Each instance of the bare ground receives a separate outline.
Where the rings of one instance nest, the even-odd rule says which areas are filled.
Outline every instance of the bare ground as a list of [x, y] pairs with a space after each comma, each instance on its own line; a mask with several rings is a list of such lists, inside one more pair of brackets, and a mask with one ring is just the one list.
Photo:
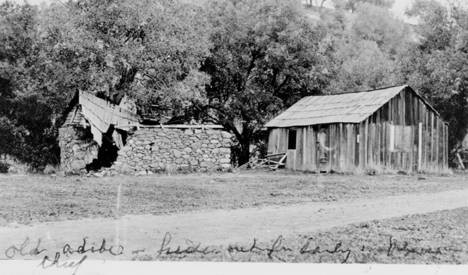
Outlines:
[[[301, 262], [464, 263], [468, 263], [468, 177], [464, 175], [439, 177], [427, 176], [351, 176], [298, 174], [285, 172], [265, 173], [243, 173], [236, 174], [93, 178], [32, 177], [28, 176], [0, 177], [0, 231], [0, 258], [35, 259], [48, 255], [53, 258], [55, 252], [63, 251], [65, 244], [77, 250], [86, 238], [86, 248], [99, 248], [105, 238], [107, 248], [121, 244], [125, 247], [123, 255], [113, 256], [105, 248], [103, 253], [84, 253], [90, 258], [152, 260], [276, 261]], [[47, 249], [38, 255], [30, 255], [34, 248]]]
[[[155, 259], [164, 241], [164, 235], [169, 241], [169, 232], [171, 240], [164, 248], [174, 251], [192, 248], [200, 243], [199, 249], [210, 247], [218, 247], [222, 251], [228, 251], [229, 245], [240, 244], [242, 252], [250, 248], [255, 238], [262, 247], [250, 253], [239, 253], [234, 250], [234, 255], [223, 253], [176, 253], [163, 254], [162, 259], [178, 259], [183, 255], [193, 259], [224, 260], [270, 260], [279, 260], [296, 261], [301, 254], [289, 250], [272, 252], [279, 255], [273, 257], [266, 252], [271, 243], [280, 236], [291, 239], [318, 231], [331, 230], [335, 227], [344, 226], [348, 224], [441, 210], [468, 207], [468, 189], [425, 194], [412, 194], [366, 199], [358, 199], [340, 202], [315, 202], [284, 206], [266, 206], [262, 208], [251, 208], [232, 210], [216, 210], [155, 216], [149, 215], [125, 216], [119, 219], [88, 219], [37, 224], [32, 226], [19, 225], [0, 228], [0, 251], [6, 251], [11, 244], [19, 247], [29, 237], [28, 252], [41, 238], [41, 248], [46, 248], [48, 253], [61, 250], [67, 243], [76, 249], [82, 242], [82, 238], [87, 237], [89, 247], [94, 244], [97, 248], [104, 237], [109, 244], [119, 243], [125, 247], [125, 253], [116, 257], [106, 254], [90, 255], [97, 258], [138, 259]], [[351, 232], [352, 236], [347, 236], [348, 229], [332, 238], [336, 243], [328, 243], [327, 250], [331, 250], [342, 240], [363, 239], [357, 232]], [[389, 234], [378, 235], [378, 240], [370, 238], [370, 243], [381, 242], [379, 253], [383, 253], [392, 229]], [[431, 226], [421, 218], [412, 229], [404, 226], [402, 230], [422, 230]], [[333, 253], [324, 259], [315, 261], [342, 261], [343, 253]], [[457, 230], [466, 228], [466, 217], [459, 224], [451, 223]], [[380, 259], [365, 255], [365, 259], [359, 258], [353, 262], [365, 262], [370, 259]], [[426, 239], [436, 251], [438, 243], [431, 243], [432, 239]], [[423, 241], [427, 235], [419, 234], [419, 240]], [[397, 247], [405, 247], [400, 239]], [[449, 247], [449, 249], [459, 249], [459, 247]], [[398, 225], [397, 221], [389, 224]], [[402, 253], [400, 248], [395, 253]], [[446, 234], [451, 232], [440, 232]]]
[[[448, 190], [456, 190], [468, 188], [468, 175], [460, 175], [440, 177], [426, 176], [403, 176], [399, 175], [375, 176], [320, 175], [284, 172], [243, 172], [230, 174], [127, 177], [96, 178], [33, 176], [0, 176], [0, 225], [6, 225], [11, 223], [30, 224], [47, 221], [75, 220], [85, 218], [114, 217], [122, 215], [128, 215], [180, 213], [213, 209], [235, 209], [267, 206], [272, 205], [288, 205], [312, 202], [338, 202], [361, 198], [373, 198], [412, 193], [430, 193]], [[119, 185], [120, 189], [119, 210], [116, 209]]]

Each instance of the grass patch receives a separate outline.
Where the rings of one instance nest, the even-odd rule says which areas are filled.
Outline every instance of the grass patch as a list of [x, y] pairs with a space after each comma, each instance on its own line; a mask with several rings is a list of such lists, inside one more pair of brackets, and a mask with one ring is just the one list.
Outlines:
[[468, 207], [459, 209], [442, 211], [427, 214], [411, 215], [402, 217], [356, 224], [334, 228], [330, 230], [287, 238], [279, 237], [273, 240], [258, 240], [245, 243], [222, 246], [204, 247], [202, 243], [196, 250], [185, 247], [179, 248], [186, 253], [172, 253], [169, 249], [153, 255], [144, 254], [135, 256], [133, 260], [149, 260], [224, 261], [257, 262], [300, 262], [323, 263], [374, 263], [397, 264], [468, 264]]

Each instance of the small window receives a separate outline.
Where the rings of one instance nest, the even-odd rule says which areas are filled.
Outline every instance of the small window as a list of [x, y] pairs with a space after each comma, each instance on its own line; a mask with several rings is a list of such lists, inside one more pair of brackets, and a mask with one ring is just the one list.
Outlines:
[[288, 134], [288, 149], [291, 150], [295, 150], [296, 148], [296, 139], [297, 131], [292, 129], [289, 129]]

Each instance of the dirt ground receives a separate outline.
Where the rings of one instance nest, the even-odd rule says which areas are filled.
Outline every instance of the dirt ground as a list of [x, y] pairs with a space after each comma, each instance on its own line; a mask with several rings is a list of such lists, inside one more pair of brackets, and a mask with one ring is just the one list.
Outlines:
[[441, 177], [427, 176], [404, 176], [400, 175], [370, 176], [321, 175], [285, 172], [248, 172], [220, 174], [132, 177], [121, 176], [104, 178], [86, 177], [15, 176], [0, 176], [0, 226], [12, 223], [33, 224], [37, 222], [69, 220], [97, 217], [115, 217], [131, 214], [137, 215], [146, 214], [155, 215], [214, 209], [234, 209], [266, 206], [271, 205], [287, 205], [311, 202], [326, 202], [343, 201], [359, 198], [372, 198], [411, 193], [429, 193], [468, 188], [468, 175], [458, 175]]
[[[158, 176], [135, 178], [118, 177], [112, 178], [73, 178], [52, 180], [48, 177], [30, 178], [1, 178], [2, 195], [0, 211], [7, 217], [0, 231], [0, 259], [41, 259], [45, 256], [52, 258], [58, 253], [66, 261], [86, 256], [90, 259], [250, 261], [389, 263], [468, 263], [468, 189], [466, 177], [462, 175], [445, 177], [378, 176], [373, 177], [325, 175], [248, 173], [238, 174], [188, 176]], [[78, 214], [69, 215], [59, 206], [68, 202]], [[20, 224], [25, 212], [29, 206], [31, 219], [28, 225]], [[4, 193], [16, 196], [7, 198]], [[46, 216], [51, 211], [58, 214]]]
[[[350, 233], [362, 240], [360, 232], [335, 229], [350, 224], [437, 211], [459, 209], [465, 218], [458, 222], [452, 217], [452, 222], [443, 227], [439, 220], [439, 228], [434, 228], [425, 219], [420, 219], [410, 227], [400, 226], [398, 220], [388, 223], [394, 227], [383, 228], [369, 236], [367, 245], [379, 243], [379, 256], [387, 243], [384, 237], [399, 236], [399, 229], [413, 231], [413, 235], [418, 237], [417, 244], [426, 242], [430, 244], [429, 249], [438, 251], [440, 247], [439, 242], [432, 242], [432, 235], [443, 234], [449, 239], [459, 237], [449, 234], [454, 231], [459, 233], [466, 229], [468, 202], [468, 189], [432, 193], [399, 195], [367, 199], [362, 198], [339, 202], [313, 202], [282, 206], [268, 206], [257, 208], [207, 210], [188, 213], [178, 213], [166, 215], [129, 215], [116, 219], [105, 218], [41, 223], [30, 226], [24, 225], [11, 225], [0, 228], [0, 251], [8, 251], [10, 246], [24, 247], [27, 252], [36, 247], [47, 249], [41, 256], [52, 251], [64, 251], [64, 246], [68, 245], [77, 251], [86, 237], [88, 250], [91, 246], [99, 248], [103, 237], [109, 245], [122, 245], [126, 252], [120, 255], [92, 254], [92, 258], [115, 259], [171, 259], [218, 260], [275, 260], [296, 261], [302, 253], [298, 247], [295, 254], [290, 246], [297, 246], [298, 238], [319, 231], [341, 232], [328, 237], [329, 241], [326, 251], [333, 251], [333, 247], [329, 248], [331, 240], [336, 240], [335, 246], [343, 240], [351, 241]], [[311, 257], [312, 261], [325, 262], [342, 260], [343, 253], [336, 252], [324, 259]], [[465, 249], [467, 233], [463, 233], [462, 239], [455, 243], [459, 246], [443, 246], [447, 251]], [[397, 245], [399, 254], [406, 248], [403, 240], [398, 239]], [[278, 257], [271, 257], [265, 251], [272, 246], [277, 248], [271, 248]], [[373, 254], [370, 256], [360, 253], [371, 260], [380, 259]], [[258, 247], [247, 253], [251, 249], [253, 241], [258, 242]], [[466, 262], [466, 250], [461, 250], [464, 256], [459, 262]], [[367, 262], [361, 258], [355, 258], [352, 262]], [[423, 231], [435, 229], [439, 231], [428, 234]], [[12, 256], [24, 258], [19, 251]], [[418, 258], [415, 262], [429, 261], [425, 258]], [[221, 253], [207, 253], [215, 249]], [[237, 247], [238, 250], [230, 251], [230, 247]], [[428, 249], [418, 245], [416, 249]], [[274, 244], [277, 239], [281, 240], [279, 244]], [[229, 252], [230, 258], [222, 252]], [[282, 251], [283, 245], [289, 249]], [[35, 257], [26, 255], [26, 259]], [[363, 230], [369, 226], [362, 226]]]

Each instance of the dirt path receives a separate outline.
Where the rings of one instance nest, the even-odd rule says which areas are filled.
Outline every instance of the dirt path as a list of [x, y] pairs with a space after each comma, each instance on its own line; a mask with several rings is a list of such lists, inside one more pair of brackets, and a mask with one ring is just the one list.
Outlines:
[[[4, 250], [11, 245], [20, 246], [27, 237], [31, 240], [27, 246], [29, 249], [34, 247], [38, 239], [41, 239], [41, 248], [45, 248], [49, 251], [61, 250], [66, 242], [76, 248], [81, 244], [83, 237], [88, 237], [88, 245], [93, 244], [100, 246], [102, 238], [106, 238], [109, 244], [113, 244], [117, 238], [125, 248], [125, 253], [118, 258], [125, 259], [130, 259], [134, 250], [145, 249], [145, 253], [153, 253], [160, 248], [163, 236], [168, 231], [172, 236], [171, 247], [182, 245], [187, 245], [187, 241], [200, 242], [204, 245], [226, 245], [236, 243], [248, 244], [255, 238], [264, 241], [271, 241], [280, 235], [291, 236], [353, 223], [400, 216], [468, 206], [468, 189], [427, 194], [413, 194], [373, 199], [361, 199], [345, 202], [323, 203], [309, 203], [297, 205], [231, 210], [215, 210], [180, 214], [157, 216], [146, 215], [142, 216], [125, 216], [118, 220], [108, 219], [86, 219], [74, 221], [43, 223], [30, 226], [9, 226], [0, 228], [0, 258], [5, 258]], [[20, 258], [29, 259], [33, 257], [25, 256]]]

